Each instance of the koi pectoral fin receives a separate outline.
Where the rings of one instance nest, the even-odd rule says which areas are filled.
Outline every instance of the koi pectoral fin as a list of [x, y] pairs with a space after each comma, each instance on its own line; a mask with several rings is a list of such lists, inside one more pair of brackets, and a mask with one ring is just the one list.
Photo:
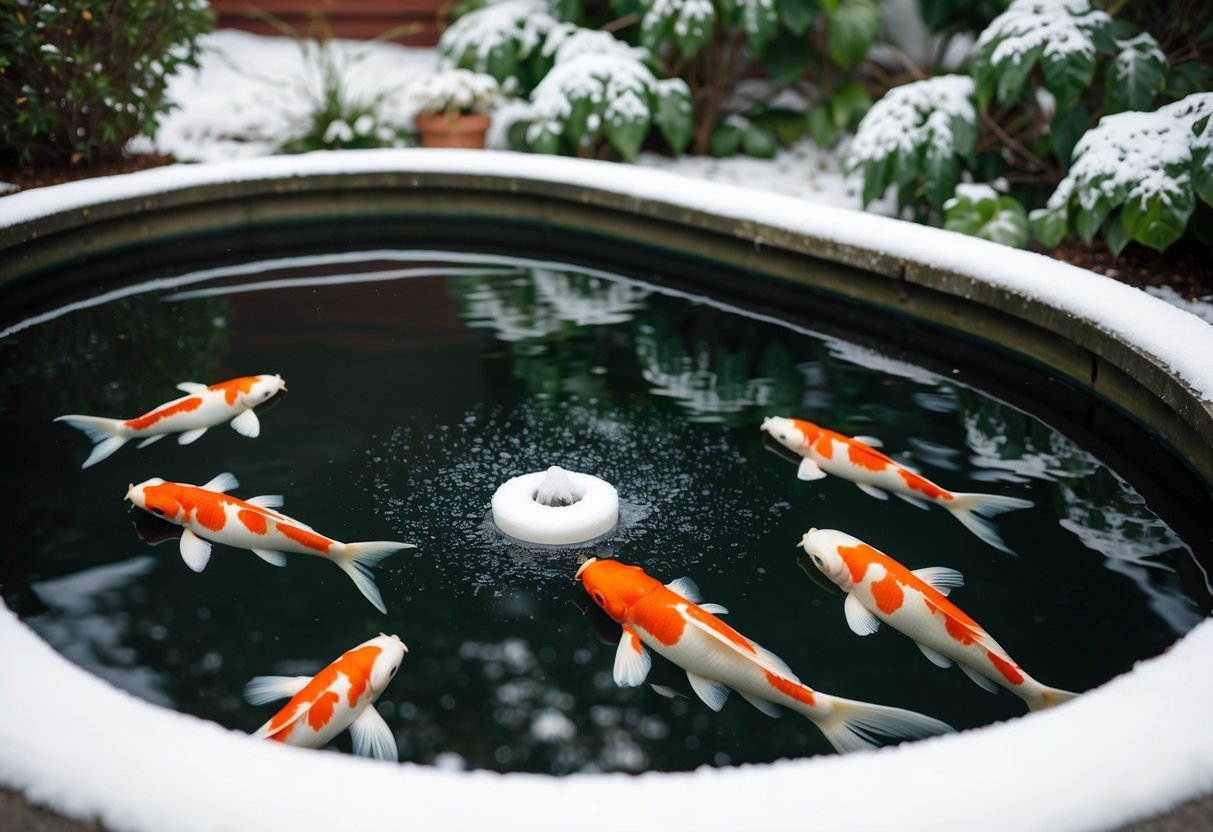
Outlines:
[[396, 761], [398, 757], [397, 745], [393, 734], [382, 717], [372, 704], [368, 704], [359, 716], [350, 726], [350, 730], [354, 754], [382, 760]]
[[258, 438], [260, 431], [259, 419], [253, 409], [247, 409], [230, 421], [230, 425], [237, 433], [248, 438]]
[[181, 433], [177, 440], [179, 445], [186, 445], [191, 444], [207, 432], [208, 428], [203, 427]]
[[797, 478], [803, 481], [811, 481], [824, 478], [826, 475], [817, 463], [807, 457], [803, 457], [797, 471]]
[[305, 676], [288, 677], [284, 676], [258, 676], [250, 680], [246, 685], [244, 691], [244, 697], [249, 704], [256, 706], [262, 705], [277, 700], [292, 697], [298, 693], [311, 681], [311, 677]]
[[844, 604], [844, 610], [847, 622], [851, 630], [857, 635], [864, 636], [874, 633], [879, 628], [880, 622], [873, 613], [868, 610], [859, 600], [853, 592], [847, 594]]
[[187, 566], [196, 573], [204, 570], [210, 559], [212, 547], [211, 543], [201, 538], [190, 529], [186, 528], [180, 539], [180, 553]]
[[616, 653], [613, 671], [613, 679], [619, 687], [634, 687], [643, 683], [651, 667], [651, 657], [635, 631], [625, 625]]
[[707, 706], [714, 711], [720, 711], [727, 700], [730, 691], [728, 687], [718, 682], [706, 678], [687, 670], [687, 676], [694, 691]]
[[867, 495], [880, 500], [887, 500], [889, 495], [886, 491], [871, 485], [864, 483], [856, 483], [857, 487]]

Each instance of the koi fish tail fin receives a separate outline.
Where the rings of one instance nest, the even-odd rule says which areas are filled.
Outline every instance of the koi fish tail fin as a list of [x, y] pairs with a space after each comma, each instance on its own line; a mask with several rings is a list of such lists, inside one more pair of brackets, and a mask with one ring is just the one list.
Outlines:
[[811, 717], [839, 753], [872, 749], [881, 744], [881, 738], [904, 739], [916, 739], [951, 732], [953, 728], [940, 720], [909, 710], [834, 697], [829, 697], [830, 708], [826, 717]]
[[1045, 686], [1041, 686], [1032, 697], [1025, 698], [1030, 711], [1042, 710], [1061, 704], [1077, 697], [1078, 693]]
[[92, 452], [81, 467], [87, 468], [103, 460], [112, 454], [128, 441], [130, 437], [124, 434], [123, 421], [116, 419], [78, 415], [66, 415], [55, 418], [56, 422], [62, 421], [75, 428], [84, 432], [94, 444]]
[[408, 548], [414, 548], [413, 544], [407, 544], [389, 541], [370, 541], [344, 544], [336, 562], [350, 577], [361, 592], [381, 613], [386, 613], [386, 608], [378, 588], [371, 573], [370, 568], [397, 551]]
[[996, 548], [1009, 554], [1015, 554], [1004, 542], [992, 523], [987, 518], [1009, 511], [1031, 507], [1033, 501], [1012, 497], [974, 493], [954, 493], [951, 501], [942, 503], [961, 523], [983, 541]]

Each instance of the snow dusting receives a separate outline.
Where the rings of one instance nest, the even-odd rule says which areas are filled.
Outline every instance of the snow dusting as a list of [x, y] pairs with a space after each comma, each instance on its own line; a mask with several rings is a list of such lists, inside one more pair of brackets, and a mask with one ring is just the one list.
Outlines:
[[951, 155], [956, 144], [951, 120], [958, 119], [975, 126], [977, 117], [973, 102], [974, 86], [972, 78], [966, 75], [944, 75], [895, 87], [876, 102], [862, 120], [847, 154], [846, 165], [848, 170], [854, 170], [865, 162], [882, 160], [896, 153], [908, 158], [920, 145], [933, 144], [941, 155]]
[[1035, 60], [1034, 52], [1056, 60], [1070, 54], [1080, 54], [1094, 59], [1096, 49], [1091, 35], [1094, 30], [1111, 25], [1111, 20], [1105, 12], [1093, 6], [1090, 0], [1016, 0], [987, 27], [978, 38], [976, 49], [981, 50], [993, 43], [998, 43], [989, 60], [995, 66], [1007, 62], [1015, 64]]

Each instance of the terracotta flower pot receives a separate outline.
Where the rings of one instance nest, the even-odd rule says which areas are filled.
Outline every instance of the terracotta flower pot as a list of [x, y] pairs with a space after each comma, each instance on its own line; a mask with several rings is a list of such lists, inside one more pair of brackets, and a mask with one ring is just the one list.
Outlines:
[[484, 114], [449, 114], [445, 113], [429, 114], [416, 115], [415, 123], [421, 135], [423, 146], [431, 147], [484, 148], [486, 134], [491, 122], [491, 116]]

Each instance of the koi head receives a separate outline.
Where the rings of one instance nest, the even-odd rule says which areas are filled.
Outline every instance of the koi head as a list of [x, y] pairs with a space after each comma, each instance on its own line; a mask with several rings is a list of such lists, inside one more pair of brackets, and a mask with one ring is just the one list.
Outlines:
[[832, 530], [821, 530], [813, 528], [804, 534], [799, 545], [808, 555], [813, 564], [830, 580], [845, 590], [849, 590], [850, 576], [843, 558], [839, 551], [839, 545], [843, 537], [842, 533]]
[[369, 684], [372, 692], [372, 696], [376, 698], [384, 691], [399, 669], [408, 650], [405, 644], [395, 635], [382, 634], [366, 643], [378, 647], [381, 651], [376, 658], [370, 674]]
[[760, 428], [785, 447], [798, 452], [808, 443], [807, 430], [816, 426], [801, 420], [782, 417], [766, 417], [762, 423]]
[[159, 478], [152, 478], [139, 484], [130, 485], [124, 499], [130, 500], [134, 505], [156, 516], [168, 521], [177, 522], [182, 508], [177, 496], [177, 487]]
[[623, 623], [629, 607], [643, 596], [660, 586], [659, 582], [645, 573], [640, 567], [624, 564], [614, 560], [602, 560], [591, 558], [580, 566], [574, 579], [580, 579], [592, 600], [617, 622]]
[[241, 399], [243, 404], [249, 407], [254, 407], [267, 401], [280, 391], [286, 391], [286, 384], [280, 375], [273, 375], [263, 374], [255, 377], [247, 392], [241, 393]]

